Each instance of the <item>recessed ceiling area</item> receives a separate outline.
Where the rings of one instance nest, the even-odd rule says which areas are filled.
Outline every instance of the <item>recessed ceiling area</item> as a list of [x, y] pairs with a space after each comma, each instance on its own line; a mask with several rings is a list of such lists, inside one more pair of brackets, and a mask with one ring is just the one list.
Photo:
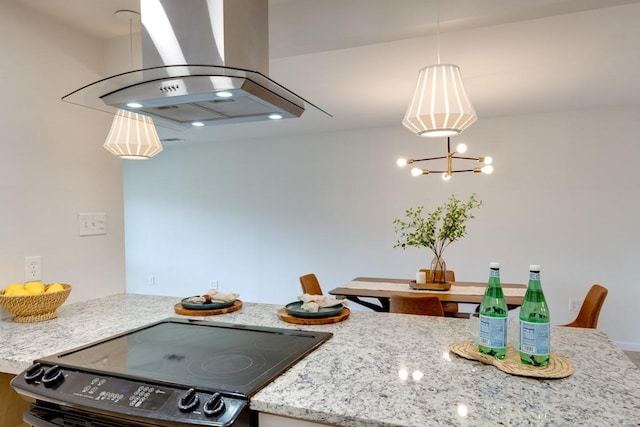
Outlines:
[[[640, 77], [636, 71], [640, 66], [640, 0], [442, 0], [440, 14], [440, 45], [442, 62], [460, 65], [467, 92], [480, 119], [498, 116], [639, 104]], [[436, 63], [436, 28], [438, 4], [437, 0], [322, 0], [270, 0], [270, 77], [332, 114], [333, 118], [304, 114], [302, 118], [269, 123], [224, 126], [184, 131], [159, 130], [161, 137], [191, 140], [209, 140], [255, 137], [385, 126], [399, 126], [412, 94], [419, 68]], [[129, 34], [129, 24], [115, 18], [114, 11], [120, 9], [140, 10], [138, 0], [12, 0], [96, 38], [105, 39]], [[90, 82], [77, 82], [79, 87]]]

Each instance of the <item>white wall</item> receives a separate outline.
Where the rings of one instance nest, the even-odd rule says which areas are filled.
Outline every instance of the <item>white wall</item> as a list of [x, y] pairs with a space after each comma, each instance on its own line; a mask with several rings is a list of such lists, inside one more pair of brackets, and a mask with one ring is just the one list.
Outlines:
[[582, 298], [592, 283], [601, 283], [610, 290], [599, 325], [623, 348], [640, 350], [639, 314], [636, 309], [640, 294], [633, 272], [639, 253], [636, 219], [640, 201], [635, 170], [640, 149], [634, 129], [640, 118], [640, 108], [618, 108], [479, 120], [454, 142], [467, 142], [470, 155], [492, 155], [496, 170], [492, 176], [461, 174], [446, 183], [436, 176], [412, 177], [407, 169], [399, 170], [394, 163], [399, 156], [435, 156], [445, 153], [445, 141], [425, 141], [414, 136], [401, 126], [266, 140], [248, 140], [169, 147], [152, 161], [124, 165], [127, 281], [128, 292], [191, 296], [207, 290], [211, 280], [219, 280], [221, 290], [238, 292], [244, 300], [283, 304], [294, 300], [299, 292], [298, 276], [315, 271], [327, 291], [356, 276], [411, 277], [418, 268], [427, 266], [431, 256], [429, 251], [392, 249], [396, 238], [391, 222], [410, 206], [424, 205], [430, 210], [445, 201], [452, 192], [464, 199], [473, 191], [485, 202], [468, 228], [468, 236], [446, 249], [445, 258], [460, 280], [486, 281], [489, 261], [501, 261], [503, 282], [526, 283], [530, 263], [541, 263], [543, 284], [555, 324], [570, 322], [576, 314], [568, 311], [568, 298]]
[[[24, 256], [38, 255], [42, 257], [44, 282], [68, 282], [74, 287], [68, 301], [79, 301], [124, 291], [124, 243], [121, 162], [103, 149], [101, 139], [108, 131], [111, 120], [109, 115], [61, 102], [62, 96], [100, 77], [103, 58], [101, 43], [83, 36], [10, 2], [0, 2], [0, 36], [2, 40], [0, 78], [2, 85], [0, 124], [0, 169], [3, 175], [0, 184], [0, 288], [10, 283], [24, 281]], [[104, 236], [78, 237], [78, 212], [106, 212], [108, 217], [108, 234]]]

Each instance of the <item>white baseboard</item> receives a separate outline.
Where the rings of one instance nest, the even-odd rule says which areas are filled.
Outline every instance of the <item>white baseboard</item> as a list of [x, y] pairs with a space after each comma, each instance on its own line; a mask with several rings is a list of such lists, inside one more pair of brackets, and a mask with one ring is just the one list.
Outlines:
[[624, 351], [629, 351], [640, 352], [640, 343], [634, 342], [630, 342], [614, 341], [615, 345], [622, 349]]

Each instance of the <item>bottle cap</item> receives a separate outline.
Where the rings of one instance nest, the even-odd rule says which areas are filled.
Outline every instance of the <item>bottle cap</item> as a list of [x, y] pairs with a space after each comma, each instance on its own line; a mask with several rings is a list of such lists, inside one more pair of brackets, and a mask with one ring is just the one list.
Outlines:
[[493, 269], [499, 269], [500, 267], [500, 263], [498, 262], [490, 262], [490, 268]]
[[530, 271], [539, 272], [541, 271], [540, 265], [530, 265], [529, 268]]

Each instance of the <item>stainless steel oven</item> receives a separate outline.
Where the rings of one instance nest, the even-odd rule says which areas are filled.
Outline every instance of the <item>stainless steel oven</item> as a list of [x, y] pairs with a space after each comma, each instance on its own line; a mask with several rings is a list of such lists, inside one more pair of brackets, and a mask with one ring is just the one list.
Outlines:
[[258, 426], [257, 416], [249, 407], [251, 396], [332, 336], [328, 333], [229, 324], [173, 318], [169, 318], [92, 344], [36, 360], [27, 370], [14, 378], [11, 384], [20, 395], [33, 403], [24, 415], [25, 422], [35, 427], [45, 427], [204, 426]]

